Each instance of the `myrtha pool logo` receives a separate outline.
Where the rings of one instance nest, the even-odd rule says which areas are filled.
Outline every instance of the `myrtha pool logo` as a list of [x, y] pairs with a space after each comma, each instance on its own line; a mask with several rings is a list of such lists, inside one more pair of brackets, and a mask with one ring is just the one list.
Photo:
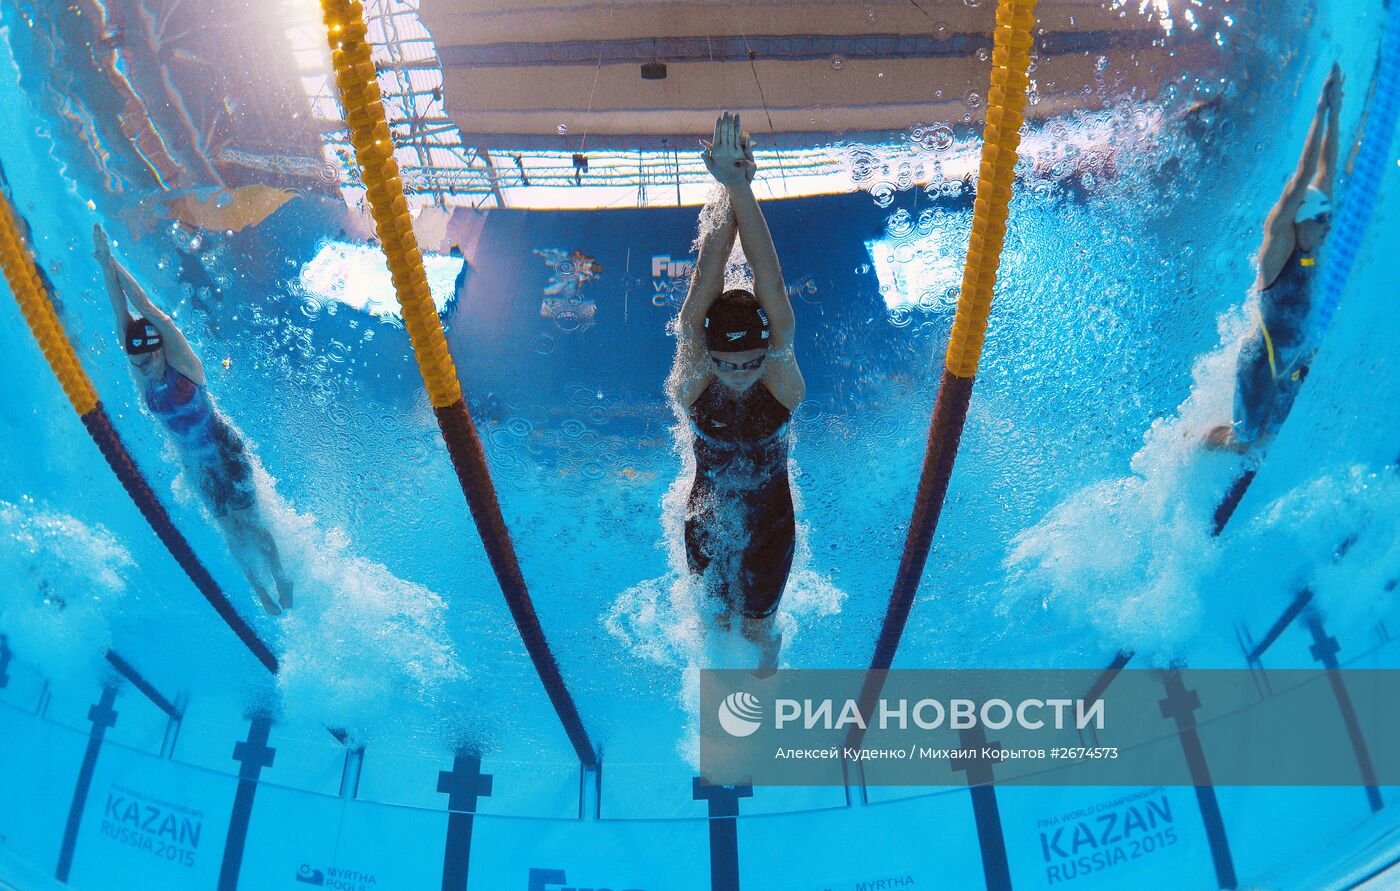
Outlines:
[[750, 693], [741, 691], [730, 694], [722, 701], [718, 710], [718, 717], [721, 727], [732, 736], [742, 738], [750, 735], [760, 728], [763, 715], [762, 706], [758, 699]]

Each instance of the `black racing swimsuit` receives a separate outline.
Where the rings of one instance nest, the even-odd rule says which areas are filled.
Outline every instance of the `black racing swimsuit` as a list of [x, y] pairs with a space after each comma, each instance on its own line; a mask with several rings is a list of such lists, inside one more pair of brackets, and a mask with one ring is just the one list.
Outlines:
[[1279, 274], [1260, 294], [1260, 328], [1242, 348], [1238, 364], [1235, 418], [1245, 441], [1251, 440], [1267, 427], [1276, 428], [1289, 413], [1307, 371], [1306, 358], [1299, 353], [1306, 339], [1316, 262], [1314, 254], [1295, 247]]
[[750, 618], [768, 618], [777, 608], [792, 564], [795, 538], [794, 510], [788, 474], [788, 424], [791, 414], [761, 382], [738, 394], [717, 381], [712, 381], [687, 411], [694, 434], [696, 473], [687, 504], [685, 540], [690, 571], [699, 576], [709, 572], [708, 586], [731, 608]]

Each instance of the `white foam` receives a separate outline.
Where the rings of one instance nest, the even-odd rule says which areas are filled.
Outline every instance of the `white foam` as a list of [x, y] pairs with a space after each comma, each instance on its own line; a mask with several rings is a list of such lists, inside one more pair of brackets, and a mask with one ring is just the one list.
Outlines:
[[1349, 637], [1369, 637], [1369, 626], [1382, 617], [1395, 603], [1395, 580], [1400, 577], [1400, 474], [1394, 467], [1381, 471], [1355, 465], [1331, 468], [1295, 487], [1260, 511], [1236, 536], [1238, 583], [1272, 595], [1280, 602], [1306, 586], [1315, 591], [1314, 605], [1324, 612], [1330, 630], [1356, 629]]
[[[1199, 630], [1204, 611], [1202, 595], [1218, 565], [1220, 544], [1212, 534], [1213, 509], [1243, 467], [1238, 457], [1201, 448], [1202, 437], [1214, 426], [1229, 422], [1232, 409], [1235, 365], [1241, 342], [1249, 330], [1248, 312], [1241, 308], [1219, 318], [1220, 345], [1194, 363], [1192, 390], [1171, 418], [1156, 420], [1144, 436], [1144, 446], [1131, 458], [1131, 475], [1087, 485], [1058, 504], [1039, 523], [1016, 536], [1005, 562], [1011, 575], [1009, 589], [1040, 600], [1039, 606], [1093, 630], [1107, 649], [1129, 647], [1151, 660], [1164, 661], [1174, 657]], [[1006, 600], [1000, 610], [1009, 619], [1025, 601]]]
[[448, 606], [440, 595], [422, 585], [398, 577], [384, 565], [355, 554], [343, 530], [322, 528], [314, 516], [299, 513], [277, 494], [274, 481], [249, 450], [261, 514], [278, 546], [283, 567], [294, 585], [294, 606], [277, 619], [259, 621], [265, 627], [274, 627], [280, 666], [277, 681], [285, 713], [347, 729], [358, 742], [365, 742], [392, 714], [397, 725], [432, 726], [443, 690], [467, 676], [447, 628]]
[[7, 580], [0, 588], [0, 629], [17, 658], [38, 668], [45, 675], [55, 680], [95, 681], [104, 676], [104, 657], [112, 642], [109, 616], [118, 608], [127, 592], [126, 576], [136, 567], [132, 556], [105, 527], [45, 508], [26, 498], [19, 504], [0, 500], [0, 570]]

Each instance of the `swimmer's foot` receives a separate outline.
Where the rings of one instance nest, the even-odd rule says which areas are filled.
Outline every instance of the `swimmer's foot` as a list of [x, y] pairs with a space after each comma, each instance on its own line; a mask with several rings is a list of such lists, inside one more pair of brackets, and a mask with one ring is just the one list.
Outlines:
[[1233, 441], [1233, 431], [1229, 425], [1220, 425], [1211, 429], [1204, 437], [1203, 444], [1210, 449], [1217, 450], [1231, 448]]
[[292, 608], [293, 602], [293, 585], [291, 581], [284, 577], [280, 577], [275, 580], [278, 591], [278, 602], [282, 610], [288, 610]]
[[272, 616], [277, 616], [281, 614], [282, 610], [281, 606], [270, 598], [266, 592], [258, 591], [258, 596], [261, 603], [266, 612]]
[[774, 675], [778, 669], [779, 659], [783, 637], [782, 633], [778, 632], [760, 644], [761, 653], [759, 664], [752, 672], [753, 676], [758, 679], [765, 679]]
[[1203, 439], [1203, 444], [1205, 448], [1216, 451], [1229, 451], [1244, 455], [1249, 449], [1248, 445], [1238, 440], [1231, 425], [1219, 425], [1210, 430]]

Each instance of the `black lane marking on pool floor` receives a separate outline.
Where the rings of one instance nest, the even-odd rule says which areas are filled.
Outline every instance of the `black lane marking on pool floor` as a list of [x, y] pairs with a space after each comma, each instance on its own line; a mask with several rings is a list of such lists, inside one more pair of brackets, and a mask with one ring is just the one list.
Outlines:
[[1204, 752], [1195, 724], [1194, 711], [1201, 706], [1199, 695], [1193, 690], [1187, 690], [1178, 670], [1167, 672], [1163, 680], [1167, 696], [1158, 702], [1162, 717], [1172, 719], [1177, 723], [1178, 734], [1193, 782], [1219, 887], [1223, 889], [1236, 889], [1238, 884], [1228, 839]]
[[170, 718], [178, 720], [181, 716], [178, 708], [167, 698], [163, 695], [125, 659], [113, 650], [108, 649], [105, 655], [107, 662], [121, 675], [127, 680], [153, 704]]
[[1383, 806], [1371, 757], [1360, 727], [1353, 703], [1341, 674], [1337, 671], [1340, 667], [1337, 655], [1341, 648], [1335, 637], [1328, 635], [1323, 625], [1321, 616], [1314, 610], [1307, 613], [1304, 620], [1313, 639], [1309, 651], [1312, 657], [1328, 669], [1328, 678], [1338, 704], [1365, 786], [1368, 803], [1373, 812], [1379, 812]]
[[[986, 886], [989, 891], [1011, 891], [1012, 882], [994, 783], [994, 768], [987, 759], [954, 759], [951, 766], [954, 771], [965, 772], [971, 798]], [[1000, 749], [998, 742], [989, 742], [982, 726], [959, 731], [960, 747], [979, 751], [984, 748]]]
[[89, 795], [93, 775], [107, 729], [115, 725], [118, 714], [112, 707], [115, 701], [116, 687], [109, 685], [103, 687], [99, 701], [89, 709], [88, 718], [92, 725], [87, 746], [76, 783], [59, 855], [55, 876], [58, 881], [67, 884], [79, 830]]
[[481, 761], [479, 756], [460, 751], [454, 758], [453, 770], [439, 772], [437, 791], [448, 795], [449, 812], [445, 845], [441, 891], [466, 891], [468, 881], [473, 825], [479, 796], [491, 797], [494, 777], [481, 773]]
[[1260, 667], [1260, 661], [1265, 653], [1277, 640], [1293, 621], [1297, 618], [1313, 599], [1315, 593], [1309, 588], [1302, 588], [1277, 620], [1270, 627], [1262, 639], [1246, 653], [1246, 662], [1254, 668]]
[[739, 813], [739, 799], [752, 797], [752, 786], [714, 786], [704, 783], [703, 778], [695, 776], [692, 785], [692, 800], [704, 800], [708, 802], [711, 891], [740, 891], [737, 819]]
[[261, 770], [273, 764], [277, 750], [267, 745], [272, 721], [264, 717], [255, 717], [251, 719], [247, 740], [235, 743], [232, 758], [240, 763], [238, 783], [230, 819], [216, 891], [236, 891], [244, 855], [248, 829]]

